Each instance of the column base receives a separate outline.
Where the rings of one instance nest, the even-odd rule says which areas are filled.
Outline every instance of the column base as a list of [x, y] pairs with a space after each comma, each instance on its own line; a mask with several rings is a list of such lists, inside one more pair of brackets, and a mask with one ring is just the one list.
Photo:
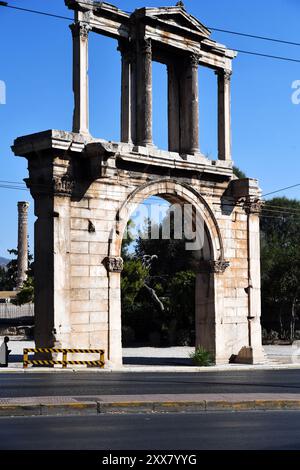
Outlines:
[[262, 347], [258, 350], [251, 347], [246, 347], [245, 345], [239, 352], [237, 356], [232, 357], [230, 362], [236, 364], [248, 364], [252, 365], [257, 364], [266, 363], [267, 361], [266, 355]]

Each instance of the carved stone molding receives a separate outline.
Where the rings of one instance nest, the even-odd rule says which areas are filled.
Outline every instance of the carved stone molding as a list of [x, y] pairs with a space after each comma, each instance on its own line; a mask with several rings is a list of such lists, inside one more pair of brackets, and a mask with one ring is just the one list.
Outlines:
[[217, 260], [219, 261], [215, 261], [211, 262], [211, 266], [212, 272], [217, 273], [217, 274], [224, 273], [226, 269], [230, 266], [230, 262], [229, 261], [221, 260]]
[[189, 57], [189, 63], [190, 63], [192, 67], [198, 67], [199, 65], [199, 60], [200, 58], [198, 54], [190, 54]]
[[223, 79], [225, 83], [226, 82], [231, 81], [232, 71], [224, 69], [221, 70], [216, 70], [215, 73], [218, 77]]
[[70, 24], [70, 28], [72, 32], [73, 37], [80, 37], [86, 39], [88, 38], [88, 35], [92, 28], [88, 23], [82, 22], [78, 22], [71, 25]]
[[54, 176], [52, 181], [53, 187], [53, 192], [55, 196], [71, 196], [72, 193], [74, 188], [74, 180], [73, 180], [68, 176], [64, 176], [60, 177], [58, 176]]
[[245, 212], [249, 215], [252, 214], [260, 214], [263, 208], [264, 203], [262, 200], [258, 199], [254, 200], [251, 201], [247, 200], [246, 200], [244, 204], [244, 208]]
[[219, 260], [215, 261], [201, 261], [199, 267], [198, 271], [201, 273], [208, 273], [223, 274], [230, 265], [229, 261], [222, 260]]
[[152, 55], [152, 42], [150, 38], [146, 38], [141, 41], [141, 52], [146, 55]]
[[122, 272], [124, 263], [122, 258], [120, 257], [116, 257], [108, 256], [110, 257], [106, 257], [104, 261], [104, 264], [108, 272], [120, 273]]
[[128, 62], [132, 62], [135, 60], [135, 56], [134, 51], [132, 44], [127, 41], [121, 41], [121, 39], [118, 43], [118, 47], [117, 50], [120, 51], [121, 54], [123, 59]]
[[29, 204], [29, 202], [18, 202], [18, 211], [19, 217], [26, 217], [28, 212]]

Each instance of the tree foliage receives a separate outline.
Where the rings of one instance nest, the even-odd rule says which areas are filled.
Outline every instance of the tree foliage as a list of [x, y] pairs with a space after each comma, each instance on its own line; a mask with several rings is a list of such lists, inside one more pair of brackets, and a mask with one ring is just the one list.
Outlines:
[[[262, 274], [262, 307], [263, 321], [276, 322], [279, 326], [279, 330], [281, 337], [286, 337], [293, 341], [295, 334], [295, 325], [298, 317], [300, 305], [300, 201], [288, 199], [284, 198], [275, 198], [266, 202], [264, 214], [270, 216], [262, 217], [261, 226], [261, 252]], [[274, 213], [274, 209], [279, 212]]]
[[[187, 345], [194, 344], [195, 334], [195, 274], [193, 270], [194, 260], [193, 253], [185, 250], [185, 239], [175, 240], [173, 236], [173, 227], [171, 227], [171, 238], [166, 240], [158, 239], [152, 239], [146, 236], [150, 228], [150, 221], [146, 221], [145, 233], [139, 235], [136, 243], [134, 252], [128, 257], [128, 242], [125, 242], [127, 258], [125, 260], [122, 276], [122, 310], [123, 344], [151, 344], [156, 346], [179, 345]], [[153, 260], [150, 265], [146, 265], [143, 261], [146, 257]], [[162, 224], [157, 229], [161, 232]]]
[[[12, 291], [16, 288], [17, 282], [17, 278], [18, 270], [17, 261], [18, 251], [15, 249], [11, 249], [7, 252], [14, 257], [11, 260], [5, 268], [0, 268], [0, 291]], [[29, 253], [28, 257], [29, 263], [27, 274], [28, 278], [24, 283], [21, 290], [17, 294], [16, 298], [12, 302], [18, 305], [22, 305], [34, 301], [34, 286], [33, 263], [33, 256]]]

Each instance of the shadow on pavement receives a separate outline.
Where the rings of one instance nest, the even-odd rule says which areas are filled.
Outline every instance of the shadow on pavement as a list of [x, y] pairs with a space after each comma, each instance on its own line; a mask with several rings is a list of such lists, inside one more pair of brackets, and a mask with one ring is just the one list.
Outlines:
[[155, 357], [123, 357], [123, 364], [126, 365], [143, 365], [176, 366], [192, 366], [194, 365], [191, 359], [187, 358], [183, 358]]

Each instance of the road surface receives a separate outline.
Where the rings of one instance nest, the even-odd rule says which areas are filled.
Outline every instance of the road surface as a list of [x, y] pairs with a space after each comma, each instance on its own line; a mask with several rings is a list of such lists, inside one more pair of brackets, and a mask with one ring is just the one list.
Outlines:
[[64, 396], [72, 395], [81, 396], [104, 395], [167, 394], [193, 394], [200, 393], [204, 394], [215, 393], [279, 393], [300, 394], [300, 370], [271, 370], [267, 371], [247, 371], [195, 373], [116, 373], [112, 372], [102, 373], [86, 372], [62, 373], [33, 373], [27, 374], [19, 373], [0, 373], [0, 397], [19, 397]]
[[164, 414], [146, 415], [142, 414], [128, 415], [108, 415], [85, 417], [44, 417], [0, 418], [0, 450], [115, 450], [215, 450], [300, 450], [300, 411], [280, 412], [252, 412], [232, 413], [228, 412], [202, 413]]

